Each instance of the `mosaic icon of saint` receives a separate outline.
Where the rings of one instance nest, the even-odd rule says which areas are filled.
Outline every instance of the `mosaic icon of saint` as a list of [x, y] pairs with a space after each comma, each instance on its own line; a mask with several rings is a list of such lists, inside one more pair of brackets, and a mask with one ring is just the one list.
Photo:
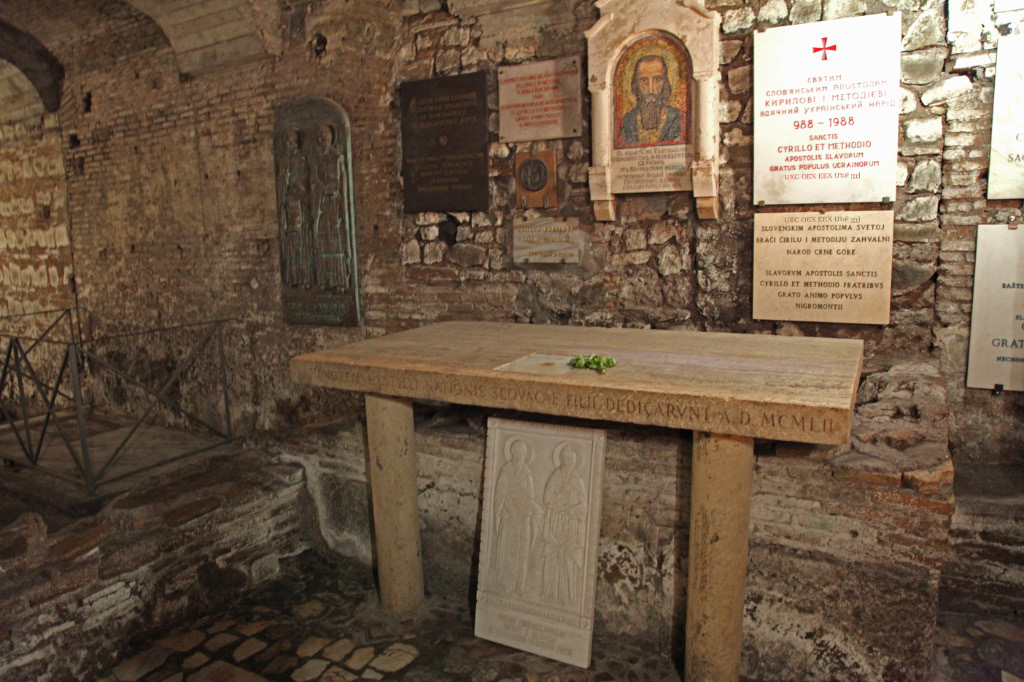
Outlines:
[[638, 60], [635, 65], [631, 81], [631, 90], [637, 102], [636, 106], [623, 116], [622, 134], [628, 144], [649, 144], [680, 141], [681, 137], [681, 118], [679, 108], [669, 104], [672, 93], [672, 86], [668, 77], [668, 68], [664, 58], [659, 55], [647, 55]]
[[618, 59], [614, 79], [614, 147], [619, 149], [667, 145], [690, 144], [692, 74], [691, 63], [684, 47], [671, 37], [658, 35], [644, 35], [631, 44]]

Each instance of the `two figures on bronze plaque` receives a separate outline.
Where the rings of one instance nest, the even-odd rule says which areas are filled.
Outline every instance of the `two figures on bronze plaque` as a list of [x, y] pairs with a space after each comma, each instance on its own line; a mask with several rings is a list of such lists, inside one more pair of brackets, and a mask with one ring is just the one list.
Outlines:
[[351, 133], [348, 116], [337, 104], [329, 100], [310, 97], [284, 106], [279, 113], [274, 129], [274, 143], [283, 303], [286, 322], [355, 325], [360, 323], [358, 292], [351, 152]]
[[345, 197], [351, 190], [345, 162], [346, 155], [338, 146], [338, 131], [329, 121], [318, 121], [312, 132], [312, 140], [298, 127], [287, 128], [284, 133], [284, 158], [280, 164], [279, 186], [283, 195], [281, 209], [282, 219], [281, 242], [283, 278], [286, 285], [293, 287], [318, 287], [324, 289], [346, 289], [350, 286], [351, 264], [345, 238], [349, 220]]

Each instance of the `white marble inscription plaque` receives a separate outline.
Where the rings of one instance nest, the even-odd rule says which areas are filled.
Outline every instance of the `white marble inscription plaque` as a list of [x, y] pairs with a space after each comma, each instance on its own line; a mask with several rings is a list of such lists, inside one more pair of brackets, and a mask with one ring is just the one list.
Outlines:
[[499, 138], [502, 142], [539, 140], [580, 136], [582, 128], [580, 58], [573, 57], [531, 63], [522, 65], [499, 67], [498, 72], [500, 131]]
[[996, 13], [1007, 12], [1024, 9], [1024, 0], [995, 0], [994, 6], [994, 10]]
[[538, 218], [529, 220], [513, 222], [513, 264], [541, 264], [546, 263], [569, 264], [579, 263], [587, 236], [578, 229], [578, 218], [568, 218], [563, 220], [547, 218]]
[[475, 632], [476, 636], [581, 667], [590, 665], [605, 436], [605, 431], [490, 418], [488, 426]]
[[978, 230], [967, 381], [967, 387], [992, 389], [999, 383], [1006, 390], [1024, 390], [1024, 227], [1012, 230], [1005, 225], [979, 225]]
[[773, 28], [754, 35], [754, 202], [769, 204], [793, 204], [890, 201], [895, 198], [900, 78], [901, 18], [898, 11], [892, 16], [876, 15]]
[[760, 213], [755, 216], [754, 245], [753, 315], [756, 319], [873, 324], [889, 323], [894, 215], [893, 211], [851, 211], [823, 213]]
[[1024, 35], [1000, 36], [998, 45], [996, 70], [988, 193], [988, 199], [1001, 199], [1024, 198], [1024, 103]]

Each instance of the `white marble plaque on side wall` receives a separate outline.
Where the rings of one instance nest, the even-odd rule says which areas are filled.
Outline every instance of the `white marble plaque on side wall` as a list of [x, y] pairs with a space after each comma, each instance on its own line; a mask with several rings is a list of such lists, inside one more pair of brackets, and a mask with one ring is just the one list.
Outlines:
[[590, 666], [605, 437], [605, 431], [490, 418], [488, 425], [475, 631], [476, 636], [581, 667]]
[[499, 138], [501, 142], [543, 140], [580, 136], [582, 129], [582, 115], [580, 69], [580, 58], [573, 57], [498, 68], [499, 106]]
[[892, 16], [876, 15], [773, 28], [754, 35], [754, 202], [761, 204], [794, 204], [893, 201], [896, 192], [898, 127], [900, 85], [901, 16], [898, 11]]
[[1024, 107], [1024, 35], [1000, 36], [998, 45], [996, 70], [988, 193], [988, 199], [1003, 199], [1024, 198]]
[[1024, 0], [995, 0], [994, 6], [994, 10], [996, 13], [1007, 12], [1024, 9]]
[[894, 213], [890, 211], [851, 211], [823, 213], [760, 213], [755, 216], [754, 243], [753, 315], [755, 319], [871, 324], [889, 324]]
[[979, 225], [978, 230], [967, 381], [967, 387], [991, 389], [1001, 384], [1004, 390], [1024, 390], [1024, 228], [1010, 229], [1005, 225]]

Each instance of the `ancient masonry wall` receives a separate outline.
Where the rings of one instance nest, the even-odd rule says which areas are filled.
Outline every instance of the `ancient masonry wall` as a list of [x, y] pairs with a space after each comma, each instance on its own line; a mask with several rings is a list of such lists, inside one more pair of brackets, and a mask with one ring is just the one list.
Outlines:
[[[64, 175], [61, 133], [56, 116], [47, 115], [17, 123], [0, 125], [0, 317], [71, 307], [73, 300], [69, 279], [71, 274], [71, 253], [68, 223], [67, 188]], [[40, 327], [28, 319], [6, 320], [0, 323], [0, 332], [37, 333], [53, 318]]]
[[[227, 347], [235, 425], [260, 432], [319, 421], [356, 404], [356, 396], [295, 386], [287, 379], [287, 359], [297, 353], [443, 319], [482, 319], [864, 338], [869, 359], [852, 440], [843, 449], [820, 451], [786, 446], [758, 458], [744, 672], [773, 679], [922, 679], [952, 502], [946, 428], [952, 428], [954, 457], [1019, 464], [1024, 450], [1020, 394], [993, 395], [963, 388], [976, 225], [1020, 213], [1020, 202], [984, 200], [995, 34], [1023, 26], [1019, 16], [996, 17], [989, 4], [927, 0], [774, 0], [753, 4], [721, 0], [707, 3], [723, 14], [721, 108], [722, 219], [699, 221], [689, 193], [622, 197], [616, 223], [596, 223], [588, 201], [589, 103], [585, 95], [583, 135], [578, 139], [507, 145], [497, 143], [496, 65], [586, 53], [583, 33], [598, 17], [590, 0], [564, 2], [529, 24], [448, 12], [437, 0], [407, 0], [394, 6], [363, 0], [311, 3], [282, 11], [282, 55], [189, 78], [180, 78], [173, 54], [156, 25], [121, 3], [98, 1], [67, 8], [77, 37], [52, 47], [68, 70], [58, 121], [4, 129], [1, 161], [48, 169], [59, 152], [67, 179], [63, 218], [59, 186], [52, 189], [51, 227], [40, 227], [40, 191], [23, 178], [2, 190], [33, 198], [35, 213], [3, 214], [0, 304], [38, 310], [50, 299], [72, 302], [67, 267], [72, 254], [84, 337], [207, 319], [233, 317]], [[886, 327], [752, 321], [752, 35], [759, 28], [895, 10], [904, 13], [903, 85], [891, 324]], [[357, 239], [366, 314], [365, 330], [285, 325], [282, 320], [271, 133], [277, 106], [307, 94], [334, 98], [352, 117]], [[599, 597], [603, 631], [669, 644], [680, 631], [687, 495], [688, 449], [666, 434], [646, 438], [632, 432], [611, 446]], [[491, 210], [475, 213], [401, 213], [398, 90], [400, 81], [482, 70], [489, 76]], [[483, 437], [420, 429], [425, 558], [454, 576], [438, 589], [468, 589]], [[511, 205], [513, 154], [532, 149], [553, 149], [557, 157], [562, 216], [575, 216], [590, 237], [590, 251], [579, 266], [521, 269], [511, 265], [511, 223], [522, 215]], [[280, 451], [303, 462], [319, 507], [324, 537], [335, 551], [370, 560], [362, 438], [353, 433], [278, 442]], [[125, 363], [156, 375], [174, 359], [176, 350], [139, 343], [118, 349]], [[103, 388], [104, 409], [137, 412], [141, 399]], [[40, 282], [38, 289], [8, 290], [11, 263]], [[54, 237], [26, 248], [17, 235], [50, 231]], [[877, 205], [820, 205], [801, 210], [877, 209]], [[44, 647], [7, 657], [31, 666]], [[213, 376], [198, 378], [197, 396], [215, 392]], [[59, 225], [67, 224], [71, 248], [58, 244]], [[818, 618], [809, 638], [806, 619]], [[73, 560], [91, 566], [93, 554]]]
[[235, 595], [279, 574], [279, 558], [294, 555], [309, 547], [306, 530], [312, 525], [312, 514], [301, 469], [286, 465], [268, 465], [259, 452], [208, 461], [209, 467], [187, 469], [174, 478], [135, 493], [125, 493], [96, 516], [49, 534], [41, 516], [28, 512], [0, 531], [0, 633], [0, 679], [45, 681], [93, 679], [98, 671], [117, 662], [132, 643], [162, 633], [189, 617], [205, 613]]
[[[773, 1], [756, 5], [712, 0], [706, 5], [722, 14], [721, 126], [722, 218], [715, 222], [697, 220], [690, 195], [619, 196], [619, 222], [595, 223], [588, 199], [589, 107], [584, 108], [585, 131], [581, 139], [490, 146], [492, 209], [484, 213], [416, 214], [404, 216], [401, 257], [406, 277], [421, 283], [416, 291], [392, 286], [393, 309], [413, 312], [415, 320], [432, 321], [470, 315], [545, 323], [678, 327], [723, 331], [863, 338], [867, 356], [885, 353], [930, 353], [943, 359], [953, 413], [953, 445], [955, 456], [990, 461], [1019, 461], [1024, 448], [1019, 395], [990, 396], [989, 392], [964, 389], [976, 225], [1020, 214], [1021, 201], [985, 201], [996, 35], [1021, 30], [1020, 11], [996, 15], [990, 2], [951, 4], [947, 28], [946, 4], [935, 0], [900, 2], [831, 0]], [[752, 215], [752, 33], [767, 27], [901, 10], [903, 41], [898, 193], [891, 207], [895, 212], [892, 321], [887, 327], [759, 321], [751, 319]], [[437, 2], [405, 2], [407, 34], [399, 80], [472, 72], [486, 66], [490, 75], [492, 140], [497, 140], [496, 74], [491, 65], [586, 53], [582, 32], [597, 18], [591, 3], [571, 3], [562, 12], [546, 11], [528, 31], [502, 24], [499, 18], [436, 11]], [[554, 149], [557, 158], [562, 216], [576, 216], [591, 237], [590, 252], [580, 266], [517, 268], [510, 265], [511, 222], [525, 214], [513, 206], [513, 154], [532, 149]], [[878, 207], [873, 205], [827, 204], [797, 207], [793, 210], [840, 210]], [[416, 296], [429, 291], [427, 305]]]

